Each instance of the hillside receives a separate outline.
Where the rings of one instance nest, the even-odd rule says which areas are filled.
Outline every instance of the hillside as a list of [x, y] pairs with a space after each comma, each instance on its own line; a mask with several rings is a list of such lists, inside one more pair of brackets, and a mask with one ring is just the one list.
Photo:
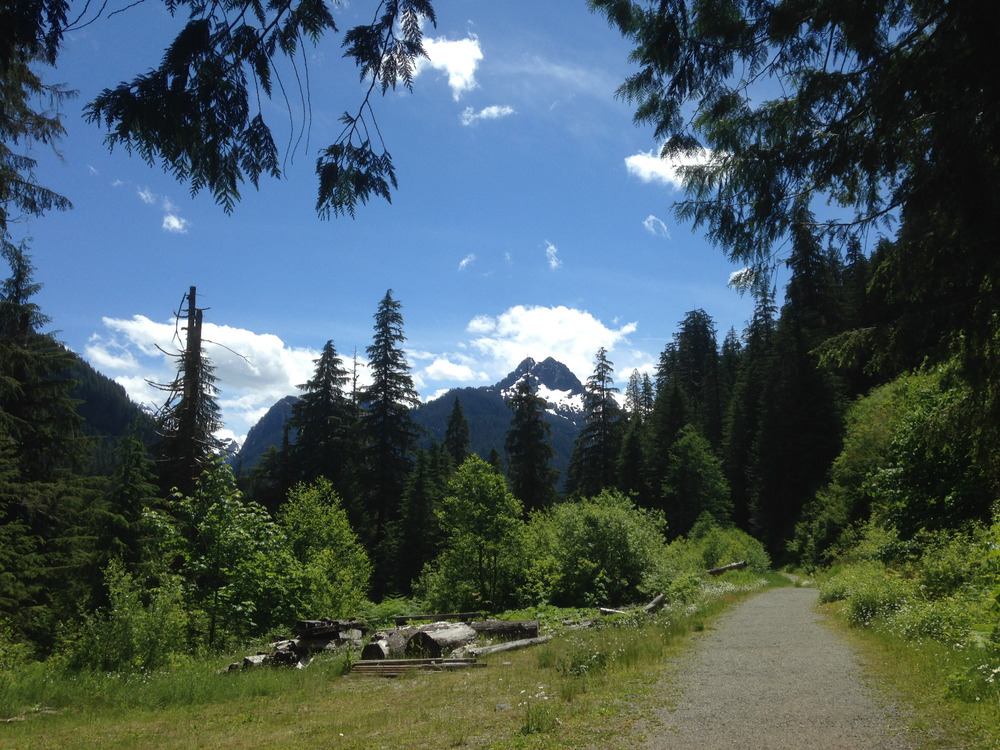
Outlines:
[[[472, 450], [485, 459], [494, 448], [504, 456], [504, 442], [511, 423], [511, 413], [506, 404], [517, 382], [530, 372], [538, 393], [548, 404], [546, 418], [551, 426], [553, 448], [556, 454], [552, 466], [564, 476], [576, 437], [582, 425], [583, 409], [583, 384], [566, 366], [550, 357], [540, 362], [528, 357], [498, 383], [488, 386], [456, 388], [448, 391], [441, 396], [420, 406], [413, 411], [413, 419], [426, 433], [425, 446], [431, 439], [442, 441], [456, 396], [460, 400], [465, 417], [469, 424]], [[269, 447], [281, 445], [285, 423], [297, 398], [289, 396], [276, 403], [250, 431], [235, 462], [245, 470], [252, 468]]]
[[545, 417], [551, 426], [552, 447], [556, 453], [551, 466], [560, 472], [560, 483], [565, 474], [575, 440], [582, 425], [583, 413], [583, 385], [567, 367], [550, 357], [539, 363], [529, 357], [497, 384], [482, 387], [453, 389], [417, 408], [413, 413], [414, 419], [426, 431], [428, 439], [443, 440], [451, 411], [456, 397], [460, 400], [465, 417], [469, 424], [472, 451], [486, 459], [493, 447], [504, 456], [504, 442], [511, 423], [511, 413], [507, 405], [517, 382], [530, 372], [539, 396], [545, 399], [548, 406]]

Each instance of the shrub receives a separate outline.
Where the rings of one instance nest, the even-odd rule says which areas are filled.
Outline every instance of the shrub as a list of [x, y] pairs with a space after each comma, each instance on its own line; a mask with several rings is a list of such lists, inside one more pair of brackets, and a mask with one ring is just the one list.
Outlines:
[[722, 526], [714, 522], [713, 517], [704, 515], [690, 532], [690, 538], [701, 553], [701, 559], [705, 569], [709, 569], [745, 560], [748, 564], [747, 569], [752, 572], [761, 574], [770, 569], [770, 557], [762, 543], [745, 532], [732, 526]]
[[66, 663], [69, 668], [121, 673], [148, 672], [168, 665], [173, 655], [186, 651], [187, 618], [179, 578], [169, 578], [158, 588], [148, 591], [133, 579], [120, 562], [113, 560], [106, 570], [105, 577], [110, 603], [108, 608], [86, 616], [78, 632], [64, 636], [64, 650]]
[[849, 623], [854, 626], [871, 626], [876, 619], [891, 615], [915, 598], [916, 590], [912, 582], [902, 579], [888, 571], [880, 575], [859, 575], [854, 578], [847, 596], [846, 614]]
[[608, 603], [625, 603], [637, 600], [644, 576], [653, 568], [665, 545], [663, 538], [664, 522], [660, 514], [638, 508], [620, 492], [606, 490], [594, 498], [564, 502], [533, 516], [527, 532], [526, 553], [531, 562], [528, 574], [529, 588], [535, 600], [562, 606], [595, 606]]
[[969, 602], [952, 599], [941, 599], [930, 601], [910, 600], [893, 613], [887, 624], [889, 630], [909, 640], [931, 639], [947, 645], [961, 644], [967, 641], [971, 632], [973, 623], [972, 608]]
[[292, 553], [301, 566], [300, 579], [300, 615], [310, 618], [325, 617], [338, 618], [352, 614], [361, 602], [369, 583], [371, 564], [350, 523], [339, 497], [328, 480], [321, 478], [310, 484], [299, 484], [289, 492], [287, 502], [281, 507], [278, 520], [291, 546]]
[[425, 600], [431, 608], [446, 611], [456, 609], [480, 609], [499, 611], [517, 603], [517, 594], [522, 585], [525, 566], [522, 550], [524, 536], [521, 503], [509, 490], [505, 480], [493, 467], [476, 456], [472, 456], [459, 467], [449, 482], [447, 495], [442, 501], [439, 510], [440, 525], [445, 537], [443, 551], [436, 560], [426, 565], [415, 587], [416, 594]]

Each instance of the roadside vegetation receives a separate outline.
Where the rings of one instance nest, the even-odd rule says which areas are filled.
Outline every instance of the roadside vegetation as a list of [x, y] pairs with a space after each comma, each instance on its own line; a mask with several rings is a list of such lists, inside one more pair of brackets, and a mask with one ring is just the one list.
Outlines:
[[[321, 654], [304, 670], [265, 668], [220, 675], [232, 654], [172, 654], [154, 669], [136, 668], [128, 658], [115, 670], [80, 664], [69, 657], [35, 660], [8, 641], [0, 641], [0, 718], [13, 720], [0, 724], [0, 746], [25, 748], [102, 746], [111, 747], [267, 746], [272, 747], [522, 747], [527, 748], [579, 746], [596, 742], [612, 745], [634, 732], [654, 700], [667, 658], [683, 648], [686, 635], [710, 626], [712, 618], [734, 602], [774, 582], [785, 583], [781, 577], [758, 569], [728, 572], [717, 578], [704, 575], [705, 559], [713, 559], [722, 539], [745, 544], [742, 533], [707, 525], [702, 535], [661, 547], [658, 570], [675, 572], [670, 603], [652, 615], [636, 607], [621, 615], [599, 615], [594, 607], [558, 607], [547, 603], [504, 613], [507, 619], [539, 619], [543, 631], [557, 637], [533, 649], [485, 657], [486, 669], [429, 674], [412, 674], [389, 680], [348, 674], [353, 656], [348, 652]], [[152, 639], [160, 627], [145, 607], [121, 607], [117, 633]], [[379, 604], [362, 603], [358, 609], [373, 625], [388, 624], [394, 615], [419, 610], [424, 604], [412, 599], [388, 599]]]

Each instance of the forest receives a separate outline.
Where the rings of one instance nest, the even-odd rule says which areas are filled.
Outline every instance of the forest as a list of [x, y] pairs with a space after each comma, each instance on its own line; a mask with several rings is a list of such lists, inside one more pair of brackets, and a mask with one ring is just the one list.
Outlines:
[[[665, 140], [664, 155], [694, 150], [692, 130], [731, 161], [690, 167], [680, 215], [705, 229], [731, 257], [748, 262], [742, 283], [757, 305], [744, 331], [717, 331], [709, 312], [694, 309], [679, 322], [654, 371], [617, 384], [607, 350], [598, 347], [586, 386], [586, 417], [564, 477], [554, 476], [542, 404], [527, 377], [517, 385], [505, 444], [490, 456], [469, 455], [469, 426], [456, 399], [444, 441], [424, 447], [411, 415], [418, 401], [407, 363], [402, 305], [389, 290], [377, 306], [367, 355], [372, 383], [362, 389], [330, 337], [293, 409], [284, 440], [251, 471], [236, 473], [218, 458], [219, 384], [196, 336], [203, 317], [192, 288], [180, 313], [188, 339], [155, 420], [139, 414], [113, 447], [90, 431], [72, 392], [73, 356], [48, 332], [27, 245], [10, 242], [5, 217], [3, 255], [10, 269], [0, 297], [0, 652], [5, 660], [59, 659], [70, 669], [142, 671], [166, 666], [175, 655], [229, 650], [286, 628], [297, 619], [345, 616], [393, 600], [440, 611], [632, 603], [661, 591], [679, 597], [704, 567], [746, 558], [758, 572], [775, 565], [822, 575], [822, 599], [845, 601], [851, 622], [983, 650], [985, 660], [970, 695], [991, 685], [1000, 649], [1000, 522], [999, 257], [989, 222], [997, 213], [997, 85], [982, 62], [987, 2], [885, 4], [870, 28], [839, 10], [849, 4], [818, 2], [807, 23], [789, 19], [794, 3], [769, 3], [760, 17], [735, 12], [755, 4], [691, 2], [699, 20], [686, 27], [688, 3], [672, 0], [653, 12], [612, 0], [590, 3], [635, 44], [639, 71], [620, 91]], [[366, 173], [359, 150], [333, 151], [321, 177], [322, 212], [350, 212], [395, 181], [386, 163]], [[755, 108], [729, 85], [735, 55], [759, 76], [772, 69], [796, 85], [796, 93]], [[851, 220], [822, 222], [812, 212], [824, 196], [858, 212]], [[129, 118], [121, 90], [93, 105], [96, 118]], [[891, 214], [899, 230], [867, 249], [860, 238]], [[772, 243], [780, 235], [788, 285], [774, 288]], [[45, 210], [5, 183], [0, 198], [25, 210]], [[702, 103], [692, 126], [680, 113], [691, 98]], [[732, 23], [710, 22], [715, 5], [728, 7]], [[27, 46], [55, 55], [43, 34]]]

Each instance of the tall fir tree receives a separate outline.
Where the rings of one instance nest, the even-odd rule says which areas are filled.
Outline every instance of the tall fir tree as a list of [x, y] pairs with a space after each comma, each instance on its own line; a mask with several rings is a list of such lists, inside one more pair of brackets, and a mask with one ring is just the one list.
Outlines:
[[33, 280], [34, 270], [24, 244], [17, 246], [4, 242], [0, 252], [12, 271], [0, 288], [0, 422], [8, 435], [16, 441], [18, 460], [25, 479], [47, 481], [63, 470], [80, 468], [86, 449], [86, 442], [81, 436], [76, 404], [69, 395], [75, 383], [63, 376], [74, 362], [73, 356], [49, 335], [40, 330], [51, 321], [32, 299], [42, 287]]
[[618, 392], [613, 379], [613, 364], [607, 357], [607, 350], [601, 346], [595, 358], [595, 368], [585, 385], [584, 404], [585, 408], [584, 425], [575, 443], [567, 474], [567, 491], [578, 496], [595, 496], [604, 489], [614, 487], [617, 479], [617, 464], [623, 432], [622, 412], [613, 395]]
[[303, 482], [310, 483], [322, 476], [329, 480], [335, 492], [342, 497], [348, 497], [357, 452], [354, 445], [355, 429], [353, 405], [345, 391], [350, 378], [332, 340], [328, 340], [315, 364], [315, 375], [306, 383], [299, 386], [303, 393], [293, 407], [288, 426], [296, 431], [296, 441], [288, 447], [288, 460], [291, 466], [292, 484]]
[[836, 332], [841, 319], [836, 304], [837, 268], [812, 234], [805, 216], [796, 226], [790, 260], [791, 276], [774, 339], [774, 356], [764, 384], [759, 436], [754, 458], [751, 521], [776, 557], [784, 553], [784, 543], [791, 538], [801, 509], [823, 483], [829, 466], [839, 450], [843, 407], [842, 386], [827, 369], [820, 366], [816, 348]]
[[508, 404], [512, 412], [511, 425], [505, 438], [505, 450], [507, 457], [507, 477], [511, 492], [522, 502], [526, 513], [547, 507], [555, 500], [555, 486], [558, 479], [558, 472], [549, 466], [554, 453], [551, 443], [551, 427], [544, 418], [545, 401], [534, 392], [529, 371], [517, 382], [514, 393]]
[[403, 596], [412, 594], [413, 581], [419, 576], [425, 565], [436, 557], [443, 542], [437, 512], [455, 468], [451, 455], [441, 444], [433, 440], [428, 450], [418, 450], [413, 469], [407, 479], [397, 530], [394, 536], [397, 546], [396, 587]]
[[772, 366], [775, 325], [775, 311], [772, 292], [762, 291], [756, 298], [754, 314], [744, 334], [745, 341], [731, 395], [727, 417], [723, 453], [725, 474], [731, 489], [734, 508], [734, 523], [745, 531], [750, 531], [750, 508], [752, 496], [752, 479], [764, 405], [763, 397], [767, 376]]
[[454, 462], [455, 466], [461, 465], [471, 452], [470, 430], [468, 421], [466, 420], [460, 399], [456, 395], [452, 411], [449, 416], [444, 439], [444, 448], [449, 454]]
[[713, 320], [703, 309], [697, 309], [687, 313], [674, 337], [672, 376], [682, 389], [689, 412], [689, 419], [717, 451], [721, 444], [722, 432], [723, 396], [716, 328]]
[[385, 595], [393, 578], [394, 553], [391, 531], [397, 520], [407, 476], [412, 466], [412, 452], [419, 433], [409, 411], [419, 403], [402, 345], [405, 340], [400, 302], [393, 299], [391, 288], [381, 301], [375, 316], [373, 342], [366, 350], [371, 371], [371, 384], [363, 390], [360, 427], [364, 442], [363, 484], [367, 501], [359, 530], [373, 561], [372, 593], [378, 599]]

